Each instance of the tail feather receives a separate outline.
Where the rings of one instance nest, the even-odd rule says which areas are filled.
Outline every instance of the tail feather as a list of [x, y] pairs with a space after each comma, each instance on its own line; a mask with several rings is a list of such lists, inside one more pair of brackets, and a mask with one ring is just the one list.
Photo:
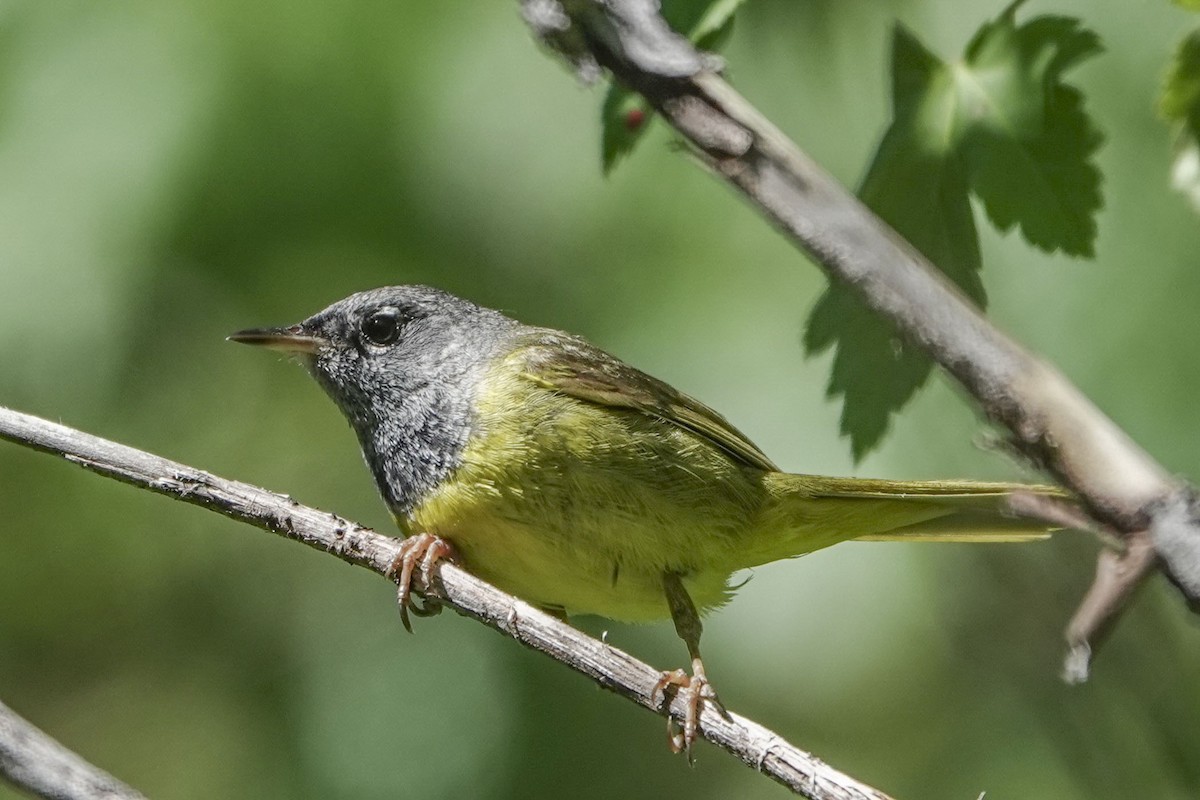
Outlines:
[[1045, 538], [1056, 528], [1038, 520], [1016, 517], [1008, 511], [1008, 498], [1017, 491], [1064, 499], [1071, 496], [1054, 486], [960, 481], [894, 481], [770, 473], [764, 479], [772, 500], [764, 510], [752, 542], [746, 542], [746, 567], [801, 555], [844, 541], [1019, 542]]
[[961, 480], [907, 481], [854, 478], [835, 478], [796, 474], [776, 473], [780, 478], [794, 490], [801, 491], [813, 497], [824, 497], [905, 499], [932, 498], [945, 504], [959, 499], [968, 505], [1001, 500], [1016, 492], [1027, 492], [1070, 500], [1070, 494], [1055, 486], [1009, 482], [988, 482]]
[[886, 532], [856, 537], [854, 541], [900, 541], [990, 543], [1007, 542], [1026, 542], [1048, 538], [1054, 528], [1041, 521], [1002, 515], [1004, 511], [962, 510], [955, 509], [946, 515]]

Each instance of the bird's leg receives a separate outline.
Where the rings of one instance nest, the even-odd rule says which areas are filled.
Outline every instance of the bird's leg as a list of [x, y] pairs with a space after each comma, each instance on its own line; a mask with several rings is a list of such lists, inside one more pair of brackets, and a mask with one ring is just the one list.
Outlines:
[[672, 718], [668, 717], [668, 732], [670, 745], [673, 752], [686, 751], [691, 761], [691, 748], [698, 734], [698, 724], [701, 700], [709, 700], [724, 715], [724, 710], [706, 676], [699, 650], [702, 625], [699, 615], [678, 574], [664, 572], [663, 581], [664, 591], [677, 633], [687, 646], [692, 662], [692, 671], [690, 675], [682, 669], [665, 672], [661, 675], [652, 692], [663, 691], [665, 702], [667, 686], [673, 686], [686, 694], [686, 701], [684, 719], [681, 730]]
[[441, 607], [436, 601], [426, 597], [423, 606], [413, 604], [411, 592], [413, 576], [418, 564], [427, 586], [432, 579], [432, 570], [438, 560], [445, 559], [455, 560], [454, 547], [447, 541], [430, 533], [421, 533], [402, 540], [400, 550], [385, 574], [390, 579], [396, 581], [398, 587], [397, 598], [403, 626], [412, 634], [409, 612], [417, 616], [425, 617], [440, 613]]

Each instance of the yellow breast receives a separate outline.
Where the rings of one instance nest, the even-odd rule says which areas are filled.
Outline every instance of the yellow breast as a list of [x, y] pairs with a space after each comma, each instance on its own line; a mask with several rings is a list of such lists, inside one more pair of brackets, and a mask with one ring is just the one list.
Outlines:
[[681, 573], [696, 604], [706, 608], [727, 600], [726, 584], [743, 531], [765, 501], [761, 472], [735, 462], [722, 451], [682, 428], [635, 411], [613, 409], [559, 394], [523, 379], [511, 363], [501, 362], [488, 376], [477, 399], [477, 421], [460, 466], [416, 508], [405, 527], [408, 532], [429, 531], [453, 541], [468, 569], [484, 579], [531, 602], [628, 621], [669, 617], [661, 586], [663, 571]]

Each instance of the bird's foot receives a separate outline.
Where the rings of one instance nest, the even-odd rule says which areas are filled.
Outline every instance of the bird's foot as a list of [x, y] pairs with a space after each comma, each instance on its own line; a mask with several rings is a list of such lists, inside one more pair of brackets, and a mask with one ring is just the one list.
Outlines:
[[674, 753], [685, 752], [690, 763], [692, 759], [692, 746], [698, 736], [701, 702], [707, 700], [724, 716], [728, 716], [715, 691], [706, 676], [702, 661], [698, 658], [694, 658], [692, 675], [681, 669], [663, 672], [652, 690], [652, 696], [662, 690], [664, 702], [668, 702], [674, 692], [668, 693], [668, 687], [675, 687], [675, 691], [685, 693], [684, 717], [681, 725], [672, 717], [668, 716], [668, 728], [669, 746]]
[[442, 559], [455, 560], [455, 551], [448, 541], [429, 533], [422, 533], [404, 539], [400, 545], [400, 550], [385, 574], [398, 585], [397, 600], [403, 625], [410, 634], [412, 630], [409, 614], [424, 617], [440, 613], [441, 605], [434, 599], [425, 597], [422, 605], [413, 603], [412, 588], [413, 577], [418, 565], [426, 587], [430, 585], [436, 563]]

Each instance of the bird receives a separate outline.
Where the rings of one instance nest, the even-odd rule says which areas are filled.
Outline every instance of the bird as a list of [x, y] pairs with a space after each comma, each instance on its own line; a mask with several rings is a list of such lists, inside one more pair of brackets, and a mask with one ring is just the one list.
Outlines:
[[399, 285], [358, 292], [291, 326], [244, 329], [227, 338], [296, 356], [348, 419], [383, 500], [406, 540], [394, 569], [406, 615], [413, 570], [448, 557], [485, 581], [561, 617], [584, 614], [631, 622], [670, 619], [688, 651], [692, 669], [665, 671], [653, 691], [687, 693], [683, 723], [667, 722], [671, 749], [691, 751], [704, 701], [725, 712], [707, 676], [700, 652], [702, 614], [725, 605], [735, 592], [730, 578], [739, 571], [853, 540], [1005, 542], [1043, 538], [1054, 526], [1046, 521], [1010, 514], [1009, 499], [1019, 492], [1063, 499], [1064, 492], [1051, 486], [969, 481], [896, 481], [786, 473], [718, 412], [571, 333], [522, 323], [504, 314], [426, 285]]

